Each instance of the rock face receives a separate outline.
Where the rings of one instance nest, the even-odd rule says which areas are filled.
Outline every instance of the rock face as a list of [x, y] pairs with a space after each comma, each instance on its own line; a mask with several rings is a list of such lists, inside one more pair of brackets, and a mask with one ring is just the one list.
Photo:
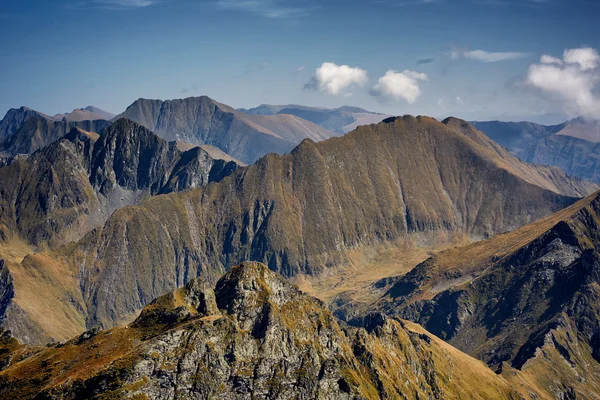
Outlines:
[[119, 120], [108, 128], [101, 137], [75, 128], [61, 139], [27, 157], [18, 158], [0, 170], [0, 222], [9, 233], [37, 246], [44, 244], [54, 246], [79, 239], [93, 228], [102, 224], [118, 208], [136, 203], [145, 196], [187, 190], [223, 179], [237, 168], [236, 164], [212, 159], [206, 152], [197, 148], [184, 152], [178, 151], [174, 143], [168, 143], [141, 126], [126, 120]]
[[600, 144], [568, 136], [556, 135], [552, 135], [541, 140], [527, 150], [523, 156], [525, 161], [543, 165], [553, 165], [559, 167], [572, 176], [577, 176], [589, 181], [600, 183]]
[[50, 144], [63, 137], [74, 128], [79, 128], [91, 132], [99, 132], [110, 124], [108, 121], [99, 119], [95, 120], [58, 120], [28, 108], [23, 107], [19, 109], [10, 109], [0, 124], [0, 155], [7, 156], [12, 156], [18, 154], [30, 154], [37, 150]]
[[554, 216], [514, 232], [462, 249], [451, 250], [428, 260], [403, 277], [371, 308], [418, 322], [430, 331], [465, 352], [483, 360], [497, 370], [502, 370], [506, 363], [533, 375], [535, 379], [553, 387], [554, 392], [566, 395], [573, 390], [581, 398], [597, 398], [600, 373], [600, 194], [595, 194]]
[[179, 140], [190, 143], [212, 145], [244, 163], [251, 164], [267, 153], [287, 153], [305, 138], [320, 141], [337, 135], [336, 134], [308, 121], [292, 115], [261, 116], [244, 114], [204, 96], [200, 97], [166, 101], [139, 99], [128, 107], [126, 111], [117, 118], [123, 117], [139, 123], [151, 130], [164, 139], [171, 141]]
[[358, 399], [401, 398], [405, 399], [438, 398], [508, 399], [529, 398], [530, 388], [520, 393], [513, 389], [508, 381], [496, 375], [479, 362], [453, 349], [415, 325], [377, 315], [369, 318], [366, 328], [342, 328], [318, 300], [308, 297], [262, 264], [246, 263], [234, 268], [218, 282], [215, 289], [200, 280], [193, 280], [186, 287], [159, 298], [146, 307], [131, 327], [102, 331], [90, 331], [65, 343], [35, 349], [22, 346], [5, 331], [0, 342], [0, 396], [13, 399], [38, 398], [135, 398], [158, 399], [188, 398], [211, 399]]
[[[240, 169], [221, 181], [193, 191], [148, 199], [137, 206], [116, 211], [102, 228], [94, 230], [77, 243], [43, 255], [60, 263], [62, 271], [72, 271], [79, 283], [69, 287], [70, 297], [83, 299], [78, 308], [88, 327], [110, 327], [138, 311], [153, 299], [200, 275], [212, 282], [231, 267], [246, 259], [259, 261], [288, 277], [300, 272], [316, 274], [344, 260], [348, 250], [415, 237], [432, 244], [445, 243], [446, 235], [457, 234], [477, 239], [514, 229], [569, 205], [576, 200], [538, 186], [557, 189], [557, 181], [573, 195], [590, 187], [584, 182], [568, 179], [565, 175], [547, 176], [547, 171], [521, 163], [501, 149], [485, 147], [487, 138], [476, 131], [462, 132], [460, 123], [452, 127], [429, 118], [404, 117], [387, 121], [375, 126], [363, 127], [348, 135], [319, 143], [305, 141], [288, 156], [269, 155], [252, 166]], [[63, 304], [61, 299], [48, 296], [45, 304]], [[25, 258], [28, 265], [43, 265], [41, 259]]]

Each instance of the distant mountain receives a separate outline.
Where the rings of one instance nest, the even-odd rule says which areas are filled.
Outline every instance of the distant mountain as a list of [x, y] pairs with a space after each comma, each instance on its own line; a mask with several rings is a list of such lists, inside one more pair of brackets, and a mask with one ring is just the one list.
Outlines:
[[[537, 167], [523, 163], [462, 120], [449, 120], [442, 123], [428, 117], [406, 117], [388, 119], [376, 125], [364, 126], [347, 135], [317, 143], [306, 139], [289, 155], [269, 155], [251, 166], [239, 169], [219, 182], [188, 192], [155, 197], [116, 211], [103, 226], [91, 232], [78, 243], [26, 257], [21, 264], [10, 265], [16, 293], [15, 308], [21, 301], [40, 305], [40, 311], [6, 315], [4, 325], [11, 328], [16, 336], [25, 340], [21, 326], [36, 326], [40, 334], [27, 340], [36, 342], [51, 338], [62, 340], [83, 326], [112, 326], [129, 318], [153, 299], [199, 276], [213, 282], [228, 269], [245, 260], [261, 261], [288, 277], [301, 273], [317, 274], [346, 260], [350, 250], [413, 239], [436, 245], [447, 243], [454, 235], [476, 240], [515, 229], [569, 205], [599, 186], [568, 177], [557, 168]], [[139, 188], [138, 173], [130, 172], [116, 155], [110, 158], [114, 173], [102, 166], [107, 187]], [[73, 276], [58, 295], [45, 295], [42, 303], [36, 298], [37, 293], [48, 293], [48, 286], [62, 276]], [[52, 265], [46, 280], [22, 281], [30, 270], [45, 270]], [[57, 322], [43, 318], [47, 307], [73, 317]], [[150, 183], [164, 181], [144, 178], [144, 187], [160, 188]], [[93, 187], [103, 190], [104, 186], [92, 179]], [[65, 297], [76, 299], [71, 303], [62, 302]], [[138, 154], [132, 150], [123, 149], [124, 154]], [[94, 163], [93, 173], [103, 164]]]
[[497, 399], [502, 400], [547, 398], [552, 393], [545, 387], [535, 387], [515, 374], [507, 378], [496, 375], [480, 362], [456, 350], [415, 324], [375, 315], [365, 319], [364, 328], [342, 328], [320, 301], [305, 295], [283, 278], [261, 264], [245, 263], [232, 269], [213, 286], [199, 279], [159, 298], [146, 307], [131, 325], [106, 331], [91, 330], [65, 342], [40, 348], [23, 347], [8, 331], [0, 331], [0, 397], [9, 399], [54, 398], [68, 399], [121, 398], [166, 400], [174, 397], [206, 399], [397, 399]]
[[523, 155], [523, 159], [528, 162], [544, 165], [551, 165], [559, 167], [569, 174], [593, 182], [600, 183], [600, 143], [596, 143], [585, 140], [559, 134], [549, 136], [539, 141], [527, 150]]
[[497, 121], [481, 122], [473, 122], [472, 124], [498, 143], [526, 162], [560, 167], [568, 174], [598, 183], [600, 183], [600, 147], [595, 143], [600, 141], [600, 122], [578, 118], [559, 125], [551, 126], [545, 126], [526, 122], [510, 123]]
[[82, 121], [105, 120], [109, 120], [115, 117], [115, 115], [94, 107], [90, 106], [80, 109], [76, 109], [69, 113], [59, 114], [54, 115], [52, 119], [59, 121], [64, 121], [75, 122]]
[[264, 105], [251, 109], [238, 109], [242, 112], [253, 115], [271, 115], [288, 114], [297, 116], [312, 122], [330, 130], [343, 134], [353, 130], [360, 125], [366, 125], [380, 122], [384, 119], [391, 116], [388, 115], [370, 112], [361, 108], [346, 106], [335, 109], [331, 109], [296, 105]]
[[268, 116], [244, 114], [204, 96], [200, 97], [165, 101], [140, 99], [135, 102], [120, 116], [142, 124], [163, 138], [170, 141], [179, 140], [194, 144], [206, 144], [216, 147], [247, 164], [251, 164], [261, 157], [271, 152], [285, 153], [290, 151], [306, 137], [317, 142], [338, 135], [302, 118], [291, 115], [272, 115]]
[[508, 365], [521, 370], [522, 375], [534, 384], [552, 387], [555, 393], [578, 393], [577, 398], [597, 398], [600, 377], [600, 193], [596, 193], [570, 207], [542, 220], [510, 233], [467, 246], [442, 252], [422, 263], [395, 283], [383, 297], [370, 308], [417, 322], [436, 335], [465, 352], [483, 360], [498, 371], [505, 371]]
[[600, 143], [600, 120], [594, 120], [582, 118], [581, 117], [570, 121], [565, 124], [564, 127], [556, 134], [582, 139], [596, 143]]
[[113, 118], [117, 115], [103, 110], [99, 108], [92, 106], [88, 106], [83, 109], [97, 115], [103, 119], [108, 120], [114, 119]]
[[22, 108], [9, 110], [4, 118], [0, 123], [0, 156], [5, 157], [9, 157], [18, 154], [30, 154], [39, 149], [46, 146], [59, 139], [65, 135], [74, 128], [79, 128], [86, 131], [95, 132], [99, 132], [110, 124], [108, 121], [97, 118], [93, 120], [76, 120], [70, 121], [57, 119], [25, 107], [20, 107]]
[[32, 110], [26, 107], [22, 107], [18, 109], [10, 109], [5, 116], [0, 122], [0, 142], [3, 142], [16, 133], [22, 126], [27, 119], [32, 118], [41, 118], [50, 119], [52, 118], [34, 110]]
[[470, 123], [477, 129], [483, 132], [489, 137], [497, 143], [505, 147], [512, 153], [518, 157], [524, 160], [524, 154], [540, 140], [557, 133], [563, 129], [566, 123], [558, 125], [546, 126], [529, 122], [510, 122], [494, 121], [478, 122], [474, 121]]
[[178, 151], [174, 143], [167, 143], [145, 128], [123, 118], [106, 129], [101, 136], [75, 128], [62, 138], [27, 157], [18, 157], [0, 170], [0, 228], [3, 242], [22, 241], [37, 246], [54, 246], [79, 239], [96, 226], [102, 225], [115, 210], [124, 206], [135, 204], [147, 196], [191, 189], [218, 180], [232, 173], [237, 168], [236, 164], [213, 159], [204, 151], [197, 147], [185, 152]]

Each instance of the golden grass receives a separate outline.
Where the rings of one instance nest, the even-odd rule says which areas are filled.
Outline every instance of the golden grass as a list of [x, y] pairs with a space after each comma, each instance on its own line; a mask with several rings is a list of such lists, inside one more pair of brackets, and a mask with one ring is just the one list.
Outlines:
[[15, 297], [15, 302], [27, 315], [37, 325], [50, 337], [58, 341], [66, 340], [86, 330], [85, 319], [81, 312], [76, 308], [75, 304], [83, 308], [85, 306], [79, 290], [79, 282], [75, 272], [66, 263], [45, 253], [39, 253], [26, 257], [21, 264], [13, 263], [9, 264], [9, 269], [14, 279]]
[[136, 330], [125, 328], [116, 328], [112, 330], [100, 332], [93, 340], [77, 345], [70, 342], [60, 347], [52, 347], [44, 349], [29, 357], [12, 365], [4, 371], [0, 372], [0, 378], [5, 378], [9, 380], [26, 380], [37, 385], [28, 385], [22, 388], [21, 398], [32, 398], [40, 391], [50, 389], [77, 380], [84, 380], [96, 375], [116, 361], [120, 363], [127, 362], [128, 356], [135, 354], [139, 340]]
[[457, 236], [444, 243], [434, 246], [420, 246], [410, 239], [403, 242], [399, 242], [377, 246], [369, 246], [348, 251], [345, 262], [338, 266], [327, 269], [315, 276], [300, 274], [290, 279], [302, 291], [329, 304], [338, 295], [345, 292], [350, 293], [353, 300], [364, 302], [373, 302], [381, 293], [373, 289], [373, 283], [385, 278], [402, 276], [423, 261], [440, 251], [470, 242], [466, 237]]
[[[409, 331], [428, 336], [432, 344], [432, 354], [438, 367], [440, 375], [452, 378], [446, 381], [448, 388], [446, 393], [453, 394], [444, 398], [469, 399], [493, 399], [500, 393], [504, 393], [508, 399], [512, 391], [517, 389], [513, 382], [509, 382], [495, 373], [484, 363], [464, 353], [430, 333], [418, 324], [407, 321], [403, 321], [404, 328]], [[526, 399], [531, 398], [529, 391], [519, 393]]]
[[8, 264], [15, 263], [20, 263], [26, 256], [35, 252], [34, 247], [28, 244], [19, 238], [11, 238], [10, 242], [4, 242], [0, 241], [0, 259], [4, 259]]

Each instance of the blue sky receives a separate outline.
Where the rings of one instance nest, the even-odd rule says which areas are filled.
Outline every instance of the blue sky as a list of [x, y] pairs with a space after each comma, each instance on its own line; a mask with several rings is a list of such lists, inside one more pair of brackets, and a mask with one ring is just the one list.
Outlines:
[[[425, 114], [438, 117], [451, 114], [470, 119], [529, 117], [534, 120], [545, 114], [576, 114], [587, 108], [569, 107], [570, 91], [526, 84], [531, 65], [538, 63], [543, 54], [562, 59], [565, 49], [600, 49], [600, 2], [593, 0], [302, 0], [4, 0], [0, 6], [0, 113], [22, 104], [52, 115], [92, 104], [117, 114], [138, 98], [176, 98], [205, 95], [235, 107], [291, 103], [333, 107], [347, 104], [392, 114]], [[585, 70], [590, 96], [597, 96], [597, 76]], [[338, 86], [327, 86], [342, 73]], [[326, 62], [336, 67], [321, 69]]]

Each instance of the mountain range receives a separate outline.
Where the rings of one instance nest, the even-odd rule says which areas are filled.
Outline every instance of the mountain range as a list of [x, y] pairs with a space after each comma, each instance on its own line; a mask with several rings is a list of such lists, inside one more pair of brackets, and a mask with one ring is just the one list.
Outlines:
[[272, 115], [253, 115], [245, 114], [202, 95], [202, 97], [166, 101], [139, 99], [127, 108], [118, 118], [126, 118], [139, 123], [168, 141], [179, 140], [194, 144], [208, 144], [216, 147], [247, 164], [251, 164], [261, 157], [271, 152], [285, 153], [290, 151], [305, 138], [318, 141], [339, 135], [311, 122], [290, 114]]
[[[389, 119], [377, 125], [364, 126], [345, 136], [318, 143], [306, 139], [289, 155], [268, 155], [252, 166], [238, 169], [218, 183], [188, 192], [151, 198], [134, 207], [124, 207], [113, 213], [104, 226], [93, 230], [77, 243], [28, 256], [10, 267], [13, 296], [5, 303], [4, 324], [19, 338], [39, 344], [50, 339], [63, 340], [76, 331], [95, 326], [110, 327], [129, 319], [151, 300], [199, 275], [212, 282], [231, 267], [248, 259], [259, 261], [288, 277], [301, 273], [316, 275], [345, 261], [350, 249], [414, 239], [433, 244], [449, 243], [456, 237], [477, 240], [515, 229], [564, 208], [599, 186], [570, 178], [559, 170], [522, 163], [463, 121], [451, 119], [441, 123], [429, 117], [407, 117]], [[20, 281], [20, 276], [30, 276], [31, 271], [45, 271], [46, 279], [33, 282]], [[55, 321], [46, 319], [47, 308], [60, 311], [65, 317]], [[56, 294], [44, 296], [44, 302], [31, 298], [48, 292], [47, 285], [62, 288]], [[28, 313], [27, 304], [38, 303], [41, 307]], [[67, 275], [72, 279], [57, 285]], [[48, 260], [54, 260], [49, 271]]]
[[62, 138], [28, 156], [16, 158], [0, 169], [0, 226], [3, 242], [9, 243], [16, 239], [37, 247], [54, 246], [78, 240], [95, 227], [101, 226], [114, 211], [124, 206], [136, 204], [143, 198], [159, 194], [191, 189], [219, 180], [232, 173], [238, 167], [235, 163], [212, 159], [207, 153], [198, 147], [181, 153], [174, 143], [168, 143], [145, 128], [123, 118], [108, 127], [101, 136], [75, 128]]
[[502, 122], [498, 121], [480, 122], [472, 122], [473, 126], [482, 131], [493, 140], [505, 147], [515, 155], [526, 162], [559, 167], [569, 174], [575, 176], [598, 183], [600, 182], [600, 166], [598, 162], [600, 155], [597, 144], [600, 140], [600, 125], [598, 121], [577, 118], [559, 125], [545, 126], [527, 122]]
[[361, 315], [377, 311], [418, 322], [426, 329], [464, 352], [484, 361], [498, 372], [516, 368], [531, 381], [542, 387], [551, 387], [555, 393], [576, 392], [578, 398], [598, 398], [597, 388], [600, 383], [600, 262], [599, 248], [600, 193], [596, 193], [561, 211], [518, 230], [467, 246], [441, 252], [423, 262], [403, 276], [391, 279], [394, 283], [377, 301], [369, 305], [341, 305], [336, 314], [354, 324], [361, 323]]
[[[23, 398], [402, 398], [597, 399], [600, 380], [600, 235], [600, 186], [546, 164], [593, 172], [595, 144], [581, 138], [583, 119], [550, 128], [528, 123], [478, 123], [492, 138], [461, 119], [438, 120], [421, 116], [388, 117], [347, 106], [333, 110], [299, 106], [263, 106], [249, 110], [235, 110], [204, 96], [178, 100], [138, 100], [117, 118], [92, 107], [50, 117], [26, 108], [12, 109], [0, 123], [0, 142], [4, 150], [0, 162], [0, 397]], [[576, 163], [564, 164], [567, 153], [580, 155]], [[539, 165], [521, 160], [550, 160]], [[362, 125], [342, 136], [351, 124]]]
[[60, 119], [56, 119], [22, 106], [20, 109], [10, 109], [0, 123], [0, 157], [7, 158], [19, 154], [29, 154], [54, 142], [64, 136], [74, 128], [80, 128], [86, 131], [97, 133], [109, 125], [109, 122], [100, 118], [92, 120], [82, 120], [76, 119], [70, 120], [65, 117]]

